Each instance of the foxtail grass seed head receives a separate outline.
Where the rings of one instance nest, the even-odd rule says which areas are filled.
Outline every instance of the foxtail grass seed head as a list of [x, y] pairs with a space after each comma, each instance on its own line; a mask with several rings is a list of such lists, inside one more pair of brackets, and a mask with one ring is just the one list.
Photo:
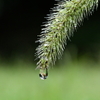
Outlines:
[[[39, 60], [37, 63], [37, 68], [38, 68], [43, 71], [46, 70], [55, 63], [56, 59], [61, 57], [62, 54], [64, 50], [64, 48], [67, 42], [73, 34], [74, 30], [78, 27], [86, 16], [92, 14], [92, 13], [96, 7], [97, 8], [99, 0], [61, 0], [63, 1], [57, 0], [58, 1], [59, 1], [56, 7], [53, 8], [51, 14], [48, 14], [47, 21], [43, 26], [45, 27], [43, 29], [42, 27], [42, 32], [41, 32], [39, 40], [38, 39], [39, 45], [36, 50], [36, 55]], [[41, 79], [46, 79], [47, 77], [47, 75], [43, 73], [40, 73], [39, 75]]]

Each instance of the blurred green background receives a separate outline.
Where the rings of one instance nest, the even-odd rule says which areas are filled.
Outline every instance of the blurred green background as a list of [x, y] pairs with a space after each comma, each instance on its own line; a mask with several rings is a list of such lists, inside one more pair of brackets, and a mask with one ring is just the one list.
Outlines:
[[39, 70], [35, 70], [36, 66], [35, 53], [35, 49], [38, 45], [39, 44], [34, 42], [37, 40], [37, 35], [39, 35], [41, 31], [42, 26], [41, 26], [46, 20], [44, 17], [47, 15], [56, 2], [54, 0], [40, 1], [36, 1], [30, 0], [26, 1], [22, 0], [0, 0], [0, 100], [100, 100], [100, 5], [98, 8], [93, 14], [85, 19], [82, 25], [74, 32], [74, 36], [72, 38], [71, 36], [71, 41], [68, 41], [66, 48], [62, 57], [60, 60], [57, 60], [56, 65], [50, 68], [49, 71], [49, 75], [48, 79], [44, 81], [40, 80], [38, 76]]

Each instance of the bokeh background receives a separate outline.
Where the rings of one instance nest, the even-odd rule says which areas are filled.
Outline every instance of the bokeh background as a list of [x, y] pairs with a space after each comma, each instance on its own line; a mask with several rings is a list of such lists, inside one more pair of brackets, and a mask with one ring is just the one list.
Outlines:
[[73, 36], [70, 41], [68, 41], [66, 48], [63, 55], [61, 59], [57, 61], [55, 66], [51, 67], [49, 70], [49, 75], [48, 79], [44, 81], [40, 80], [38, 76], [39, 70], [35, 70], [36, 66], [35, 54], [35, 50], [38, 45], [39, 44], [34, 42], [37, 40], [37, 35], [39, 35], [43, 24], [46, 20], [44, 17], [46, 17], [46, 15], [50, 13], [50, 8], [54, 7], [54, 4], [58, 2], [51, 0], [38, 1], [28, 0], [29, 1], [21, 0], [0, 0], [0, 100], [100, 100], [100, 3], [97, 10], [95, 10], [93, 14], [85, 19], [82, 25], [75, 31]]

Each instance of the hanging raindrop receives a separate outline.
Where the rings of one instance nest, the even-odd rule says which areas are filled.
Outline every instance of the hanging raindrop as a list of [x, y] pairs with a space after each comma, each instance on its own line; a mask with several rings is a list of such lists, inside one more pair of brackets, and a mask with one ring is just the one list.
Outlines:
[[46, 68], [44, 69], [40, 69], [40, 73], [39, 76], [42, 80], [47, 79], [48, 75], [48, 69]]

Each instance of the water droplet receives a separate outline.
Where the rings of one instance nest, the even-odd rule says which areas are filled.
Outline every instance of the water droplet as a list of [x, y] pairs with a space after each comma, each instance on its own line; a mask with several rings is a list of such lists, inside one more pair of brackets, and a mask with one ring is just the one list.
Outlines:
[[43, 79], [47, 79], [48, 75], [48, 69], [46, 68], [41, 68], [40, 70], [40, 74], [39, 75], [40, 79], [45, 80]]

